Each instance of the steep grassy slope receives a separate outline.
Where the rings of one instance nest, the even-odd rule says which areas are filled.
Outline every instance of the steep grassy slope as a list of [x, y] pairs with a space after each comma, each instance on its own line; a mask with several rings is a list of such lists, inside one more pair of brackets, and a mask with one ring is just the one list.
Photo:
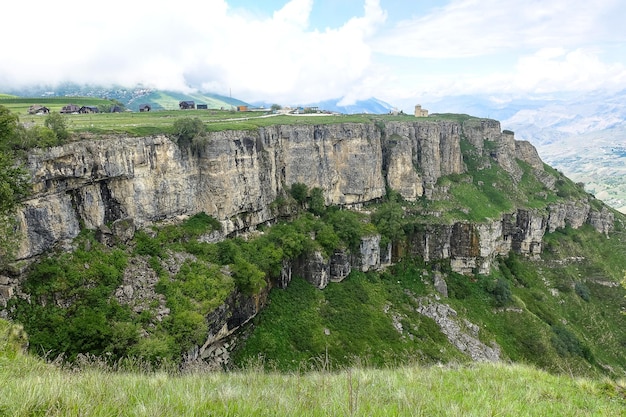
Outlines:
[[143, 104], [150, 104], [154, 110], [174, 110], [179, 108], [179, 101], [193, 101], [197, 104], [206, 104], [209, 109], [217, 109], [230, 110], [239, 105], [246, 105], [248, 104], [240, 100], [215, 94], [192, 93], [186, 94], [168, 91], [154, 91], [133, 100], [128, 104], [129, 108], [135, 111], [139, 111], [139, 107]]
[[268, 307], [256, 320], [249, 337], [237, 353], [237, 362], [242, 364], [261, 355], [270, 368], [298, 369], [313, 361], [327, 360], [334, 364], [348, 365], [362, 363], [378, 366], [399, 363], [465, 362], [471, 359], [453, 347], [434, 321], [416, 312], [422, 300], [436, 300], [453, 308], [461, 321], [468, 320], [480, 328], [479, 339], [489, 346], [494, 342], [502, 349], [502, 359], [532, 364], [551, 371], [591, 375], [606, 374], [623, 377], [626, 366], [626, 328], [624, 291], [616, 287], [616, 281], [626, 268], [626, 242], [617, 235], [611, 239], [606, 239], [593, 230], [585, 228], [578, 231], [557, 232], [547, 237], [549, 254], [542, 261], [530, 261], [515, 255], [504, 258], [490, 276], [467, 277], [446, 271], [449, 298], [443, 300], [433, 287], [433, 266], [404, 261], [383, 273], [354, 273], [342, 283], [332, 283], [323, 291], [316, 290], [307, 283], [296, 280], [285, 290], [272, 290]]

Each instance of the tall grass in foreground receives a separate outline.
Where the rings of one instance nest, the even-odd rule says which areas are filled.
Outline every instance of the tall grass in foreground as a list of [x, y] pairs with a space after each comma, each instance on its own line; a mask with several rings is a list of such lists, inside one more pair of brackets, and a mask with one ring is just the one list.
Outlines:
[[230, 373], [171, 374], [166, 372], [148, 373], [115, 373], [92, 368], [79, 371], [62, 370], [29, 357], [10, 359], [0, 356], [0, 416], [274, 416], [555, 416], [626, 416], [626, 403], [623, 384], [553, 375], [522, 365], [486, 364], [458, 367], [410, 367], [376, 370], [366, 368], [284, 374], [264, 371], [257, 367]]

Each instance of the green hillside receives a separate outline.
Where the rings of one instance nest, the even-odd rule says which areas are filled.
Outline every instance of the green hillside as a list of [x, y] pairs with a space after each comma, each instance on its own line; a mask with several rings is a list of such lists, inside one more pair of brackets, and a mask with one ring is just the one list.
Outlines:
[[154, 91], [135, 99], [128, 103], [128, 108], [137, 111], [142, 104], [151, 104], [155, 110], [174, 110], [179, 109], [179, 101], [193, 101], [197, 104], [206, 104], [209, 109], [215, 109], [230, 110], [235, 108], [239, 105], [248, 105], [245, 102], [235, 99], [215, 94], [203, 93], [196, 93], [186, 94], [169, 91]]
[[[271, 289], [267, 306], [237, 341], [233, 352], [234, 366], [243, 366], [262, 357], [266, 368], [287, 371], [303, 370], [322, 361], [334, 367], [358, 366], [386, 367], [412, 364], [469, 363], [471, 358], [454, 347], [434, 319], [415, 312], [423, 302], [444, 304], [455, 311], [464, 327], [471, 323], [479, 329], [478, 340], [483, 346], [499, 346], [501, 361], [531, 364], [551, 372], [580, 375], [622, 377], [626, 371], [626, 299], [626, 291], [618, 286], [626, 268], [626, 237], [623, 217], [617, 213], [616, 229], [609, 239], [588, 226], [575, 230], [568, 228], [546, 235], [543, 259], [534, 261], [512, 254], [499, 260], [488, 275], [465, 276], [451, 271], [449, 261], [428, 262], [409, 257], [381, 272], [362, 273], [355, 270], [341, 283], [332, 283], [321, 292], [297, 276], [286, 289]], [[208, 330], [204, 316], [225, 301], [234, 287], [247, 294], [261, 294], [267, 285], [264, 277], [278, 277], [283, 258], [295, 259], [316, 249], [329, 256], [336, 247], [355, 247], [361, 237], [377, 231], [397, 240], [429, 219], [396, 215], [414, 210], [423, 203], [389, 201], [367, 206], [367, 213], [316, 206], [314, 198], [310, 203], [315, 214], [302, 210], [290, 221], [265, 229], [263, 233], [252, 239], [230, 239], [217, 243], [203, 243], [197, 238], [221, 227], [214, 219], [201, 213], [178, 226], [155, 227], [151, 233], [138, 232], [131, 243], [109, 248], [97, 242], [93, 232], [86, 231], [76, 240], [74, 253], [61, 252], [32, 266], [22, 288], [41, 303], [13, 298], [9, 307], [12, 319], [23, 324], [30, 335], [30, 350], [75, 360], [80, 352], [117, 358], [138, 356], [153, 363], [179, 363], [184, 352], [205, 340]], [[158, 291], [172, 313], [164, 320], [157, 319], [159, 303], [140, 313], [111, 300], [114, 290], [121, 285], [126, 266], [139, 262], [159, 277]], [[175, 252], [191, 256], [174, 276], [166, 269]], [[273, 205], [274, 210], [296, 211], [297, 201], [289, 196]], [[443, 299], [432, 284], [438, 274], [446, 279], [449, 297]], [[55, 304], [71, 298], [70, 309]], [[458, 185], [464, 187], [468, 184], [460, 179]]]
[[113, 102], [110, 100], [92, 97], [42, 97], [38, 98], [28, 97], [18, 97], [14, 96], [0, 95], [0, 105], [5, 107], [22, 118], [28, 115], [28, 109], [33, 105], [40, 105], [48, 107], [51, 112], [60, 112], [63, 107], [69, 104], [74, 104], [80, 106], [110, 106]]

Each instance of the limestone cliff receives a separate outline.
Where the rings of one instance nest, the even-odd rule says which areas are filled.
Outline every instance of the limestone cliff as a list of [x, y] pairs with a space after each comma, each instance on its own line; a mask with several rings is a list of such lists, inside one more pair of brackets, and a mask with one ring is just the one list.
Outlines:
[[[275, 220], [280, 216], [271, 203], [286, 194], [292, 184], [301, 183], [322, 189], [325, 203], [359, 209], [366, 203], [382, 199], [390, 188], [410, 202], [446, 199], [448, 189], [438, 181], [447, 175], [471, 182], [463, 151], [481, 156], [479, 170], [498, 165], [515, 186], [529, 170], [554, 197], [557, 177], [543, 164], [531, 143], [516, 141], [512, 132], [501, 132], [499, 121], [471, 119], [464, 122], [426, 120], [362, 124], [350, 123], [319, 125], [278, 125], [246, 131], [211, 132], [200, 145], [181, 147], [166, 136], [105, 138], [83, 141], [29, 153], [27, 166], [33, 182], [33, 195], [23, 203], [17, 216], [18, 260], [31, 260], [57, 246], [67, 247], [83, 228], [96, 230], [101, 242], [130, 241], [136, 230], [163, 221], [174, 221], [203, 211], [221, 221], [223, 234], [202, 236], [201, 240], [212, 242]], [[284, 259], [280, 276], [271, 278], [278, 287], [286, 287], [295, 273], [319, 288], [345, 278], [353, 270], [377, 270], [409, 254], [428, 261], [449, 260], [453, 272], [488, 274], [497, 256], [513, 251], [535, 259], [541, 254], [544, 234], [568, 226], [576, 229], [587, 223], [608, 236], [613, 226], [613, 214], [607, 208], [598, 209], [588, 197], [561, 198], [539, 210], [520, 206], [478, 222], [444, 219], [441, 213], [420, 213], [411, 232], [402, 239], [381, 246], [381, 236], [372, 230], [350, 249], [340, 247], [328, 252], [314, 251], [293, 259]], [[209, 328], [207, 343], [188, 353], [187, 361], [212, 358], [218, 367], [228, 359], [228, 337], [257, 314], [266, 302], [267, 288], [258, 295], [246, 295], [234, 290], [225, 302], [206, 317]], [[148, 267], [148, 260], [136, 255], [125, 270], [123, 283], [115, 291], [116, 300], [139, 314], [150, 307], [154, 309], [157, 322], [171, 314], [164, 297], [154, 290], [159, 276]], [[458, 348], [476, 358], [498, 359], [499, 350], [479, 343], [472, 323], [461, 326], [450, 318], [456, 314], [437, 303], [421, 300], [419, 312], [446, 326], [446, 336], [460, 343]], [[0, 315], [6, 314], [7, 299], [20, 294], [20, 276], [14, 272], [0, 275]], [[445, 280], [440, 276], [435, 285], [441, 294], [446, 294]], [[164, 265], [163, 269], [174, 277], [177, 265]], [[173, 263], [183, 263], [182, 254], [168, 256]], [[425, 216], [442, 217], [440, 221], [426, 220]]]
[[33, 197], [24, 202], [19, 217], [19, 232], [23, 237], [18, 254], [19, 259], [34, 257], [60, 242], [74, 238], [82, 227], [97, 229], [121, 219], [132, 219], [135, 227], [143, 227], [158, 221], [203, 211], [219, 219], [223, 224], [227, 233], [252, 227], [273, 219], [269, 206], [284, 189], [297, 182], [324, 189], [327, 204], [356, 204], [380, 198], [386, 192], [382, 171], [382, 153], [380, 133], [373, 124], [347, 124], [311, 126], [311, 125], [275, 126], [254, 131], [226, 131], [211, 134], [204, 147], [197, 149], [180, 148], [165, 136], [138, 138], [119, 138], [84, 141], [29, 154], [28, 165], [34, 184]]
[[[33, 193], [18, 212], [18, 233], [21, 237], [17, 259], [32, 258], [77, 236], [81, 227], [132, 236], [133, 231], [159, 221], [204, 212], [218, 219], [224, 227], [225, 234], [249, 229], [276, 218], [269, 206], [295, 182], [323, 189], [326, 204], [354, 206], [383, 197], [388, 187], [397, 191], [408, 201], [433, 197], [439, 177], [466, 172], [461, 151], [462, 139], [503, 168], [517, 182], [523, 174], [517, 160], [525, 161], [548, 189], [554, 187], [555, 178], [546, 173], [535, 149], [527, 142], [516, 141], [510, 131], [502, 132], [496, 120], [472, 119], [462, 122], [427, 120], [362, 124], [351, 123], [318, 125], [277, 125], [250, 131], [227, 131], [211, 133], [200, 147], [181, 147], [165, 136], [136, 138], [120, 137], [87, 140], [45, 150], [35, 150], [28, 156], [28, 167], [33, 183]], [[465, 272], [475, 269], [486, 272], [495, 256], [512, 250], [532, 256], [540, 254], [543, 234], [569, 224], [576, 228], [588, 222], [606, 234], [611, 229], [612, 213], [594, 211], [586, 200], [553, 204], [546, 212], [518, 209], [483, 224], [462, 223], [427, 225], [407, 241], [409, 252], [428, 260], [451, 259], [454, 270]], [[332, 274], [328, 264], [319, 270], [327, 275], [310, 280], [322, 288], [328, 280], [340, 280], [347, 270], [347, 254], [336, 253]], [[379, 261], [365, 260], [365, 264], [379, 265]]]

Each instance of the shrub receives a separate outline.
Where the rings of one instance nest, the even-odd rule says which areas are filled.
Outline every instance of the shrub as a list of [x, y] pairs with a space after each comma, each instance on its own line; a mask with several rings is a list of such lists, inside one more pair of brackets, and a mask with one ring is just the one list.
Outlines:
[[46, 118], [44, 122], [44, 126], [48, 128], [54, 132], [59, 143], [63, 143], [66, 142], [70, 135], [67, 129], [67, 120], [64, 116], [59, 113], [54, 112], [49, 114]]
[[197, 118], [184, 117], [176, 120], [173, 125], [173, 134], [179, 146], [189, 146], [195, 138], [204, 134], [205, 130], [204, 125], [201, 119]]
[[268, 284], [265, 280], [265, 274], [255, 265], [240, 257], [239, 256], [231, 267], [234, 280], [238, 288], [244, 293], [250, 295], [257, 294]]
[[289, 192], [291, 195], [301, 206], [305, 203], [308, 196], [308, 188], [306, 184], [300, 183], [293, 183], [290, 188]]
[[590, 300], [590, 293], [589, 289], [585, 284], [581, 282], [576, 282], [575, 285], [574, 289], [576, 294], [582, 299], [587, 302], [591, 301]]
[[508, 304], [512, 301], [512, 293], [510, 287], [510, 285], [508, 281], [504, 279], [498, 279], [495, 284], [492, 290], [490, 292], [494, 295], [496, 305], [500, 307], [504, 306]]
[[161, 257], [162, 255], [162, 247], [160, 243], [155, 239], [151, 237], [144, 231], [138, 231], [135, 235], [135, 243], [136, 241], [135, 252], [136, 254], [141, 255]]
[[590, 350], [581, 343], [574, 333], [573, 333], [565, 327], [561, 325], [554, 325], [552, 328], [553, 335], [551, 339], [553, 345], [559, 355], [563, 357], [568, 355], [568, 354], [582, 357], [588, 360], [592, 359]]
[[314, 214], [320, 216], [324, 214], [326, 208], [325, 204], [325, 200], [323, 194], [323, 189], [316, 187], [310, 190], [309, 205], [309, 211]]
[[385, 246], [389, 241], [396, 242], [403, 238], [405, 234], [403, 227], [404, 210], [400, 204], [396, 202], [390, 202], [380, 205], [372, 217], [372, 221], [381, 235], [385, 238], [384, 241], [381, 241], [381, 246]]

